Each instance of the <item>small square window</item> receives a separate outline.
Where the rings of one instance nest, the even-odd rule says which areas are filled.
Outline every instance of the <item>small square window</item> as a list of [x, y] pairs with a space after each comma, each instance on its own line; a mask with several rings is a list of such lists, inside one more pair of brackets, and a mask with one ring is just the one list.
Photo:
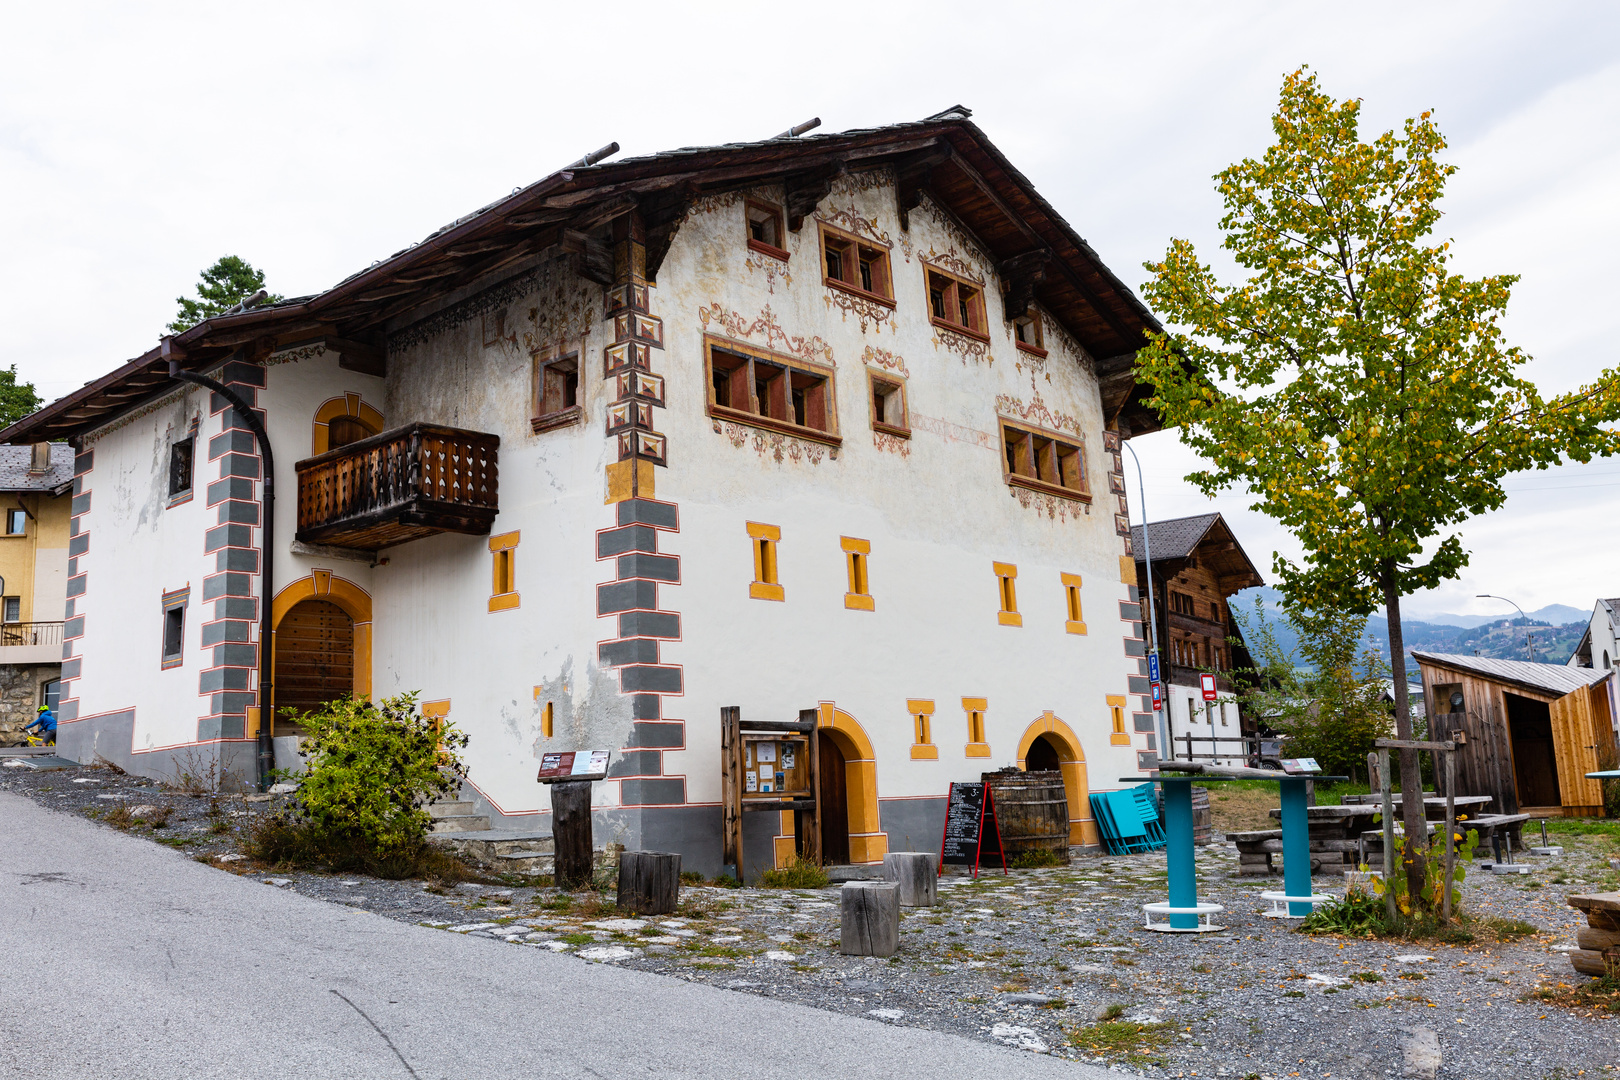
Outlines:
[[749, 199], [745, 204], [749, 248], [785, 261], [789, 259], [789, 254], [784, 248], [784, 229], [781, 209], [774, 205]]
[[873, 371], [868, 371], [871, 390], [871, 421], [874, 429], [908, 437], [910, 433], [904, 382]]
[[1015, 340], [1019, 349], [1043, 357], [1047, 355], [1044, 343], [1042, 327], [1040, 316], [1032, 311], [1032, 313], [1014, 321]]
[[6, 510], [6, 535], [22, 536], [26, 533], [27, 512], [20, 508]]
[[188, 438], [175, 443], [171, 446], [168, 493], [171, 498], [188, 492], [192, 489], [193, 477], [194, 438]]
[[20, 597], [4, 597], [3, 621], [7, 623], [20, 622]]
[[582, 416], [579, 393], [580, 379], [578, 353], [569, 354], [536, 363], [535, 386], [536, 397], [534, 418], [530, 424], [534, 431], [541, 431], [578, 422]]

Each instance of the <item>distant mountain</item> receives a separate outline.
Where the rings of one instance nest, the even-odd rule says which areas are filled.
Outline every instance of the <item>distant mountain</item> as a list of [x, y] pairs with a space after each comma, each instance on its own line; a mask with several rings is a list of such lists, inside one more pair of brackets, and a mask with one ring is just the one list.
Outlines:
[[[1585, 624], [1589, 619], [1592, 608], [1580, 609], [1560, 604], [1554, 604], [1526, 613], [1530, 620], [1551, 625], [1562, 625], [1577, 621]], [[1517, 618], [1517, 612], [1509, 614], [1500, 614], [1492, 616], [1466, 615], [1446, 613], [1415, 613], [1414, 617], [1430, 624], [1470, 628], [1496, 622], [1506, 618]]]
[[[1526, 646], [1526, 633], [1530, 634], [1536, 662], [1566, 663], [1586, 629], [1590, 612], [1564, 605], [1549, 605], [1532, 614], [1529, 626], [1516, 617], [1488, 619], [1465, 616], [1437, 615], [1426, 619], [1402, 618], [1404, 644], [1408, 651], [1458, 654], [1513, 659], [1531, 659]], [[1258, 595], [1279, 645], [1286, 650], [1297, 649], [1297, 641], [1281, 614], [1282, 594], [1270, 586], [1242, 591], [1230, 599], [1235, 611], [1252, 620], [1254, 600]], [[1367, 634], [1377, 642], [1386, 658], [1389, 654], [1389, 638], [1386, 620], [1381, 611], [1368, 619]], [[1408, 665], [1415, 672], [1415, 664]]]

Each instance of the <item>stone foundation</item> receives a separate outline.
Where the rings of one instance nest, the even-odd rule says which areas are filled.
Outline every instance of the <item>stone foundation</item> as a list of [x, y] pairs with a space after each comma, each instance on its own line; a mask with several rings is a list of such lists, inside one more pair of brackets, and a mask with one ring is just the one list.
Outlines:
[[0, 664], [0, 746], [23, 745], [26, 741], [23, 728], [34, 721], [40, 703], [39, 688], [44, 683], [60, 676], [61, 664]]

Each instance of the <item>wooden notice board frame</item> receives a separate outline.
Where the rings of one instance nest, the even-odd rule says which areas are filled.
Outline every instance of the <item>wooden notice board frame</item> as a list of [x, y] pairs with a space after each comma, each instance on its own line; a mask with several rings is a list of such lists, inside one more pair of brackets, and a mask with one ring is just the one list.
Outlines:
[[[743, 721], [740, 706], [721, 708], [723, 865], [735, 869], [738, 880], [742, 880], [742, 813], [765, 811], [796, 811], [797, 843], [807, 861], [821, 863], [820, 826], [820, 767], [816, 709], [800, 709], [798, 721]], [[793, 747], [794, 769], [771, 769], [771, 791], [760, 790], [766, 782], [758, 779], [761, 768], [774, 762], [761, 759], [760, 748], [769, 744], [775, 764], [781, 764], [784, 747]], [[749, 792], [747, 778], [750, 773], [756, 778], [755, 790]]]

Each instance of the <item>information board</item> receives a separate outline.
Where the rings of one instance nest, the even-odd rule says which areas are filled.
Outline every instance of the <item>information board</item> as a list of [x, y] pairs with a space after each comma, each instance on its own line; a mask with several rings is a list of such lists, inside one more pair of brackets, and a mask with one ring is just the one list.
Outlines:
[[1291, 774], [1314, 773], [1321, 772], [1320, 767], [1314, 758], [1299, 758], [1297, 759], [1281, 759], [1280, 763], [1285, 773]]
[[952, 783], [948, 795], [946, 820], [942, 840], [941, 864], [972, 866], [975, 878], [982, 862], [1001, 867], [1006, 874], [1005, 859], [995, 810], [993, 793], [985, 783]]
[[567, 780], [599, 780], [605, 778], [611, 751], [561, 751], [543, 753], [536, 782], [551, 783]]
[[1209, 673], [1205, 673], [1200, 676], [1203, 700], [1210, 702], [1216, 701], [1218, 696], [1215, 676]]

